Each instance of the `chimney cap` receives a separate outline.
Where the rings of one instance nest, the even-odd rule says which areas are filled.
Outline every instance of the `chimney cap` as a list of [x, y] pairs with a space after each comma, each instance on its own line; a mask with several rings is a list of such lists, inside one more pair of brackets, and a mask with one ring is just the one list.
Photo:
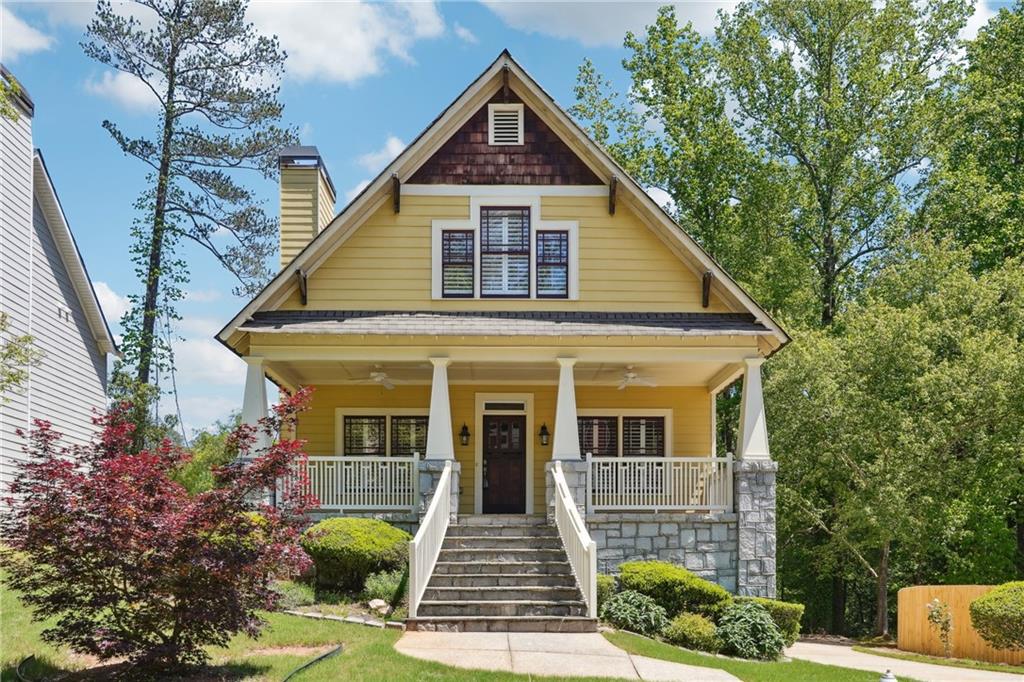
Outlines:
[[316, 146], [310, 145], [291, 145], [282, 148], [279, 153], [279, 167], [294, 166], [309, 166], [319, 168], [331, 190], [332, 194], [336, 194], [336, 190], [325, 165]]

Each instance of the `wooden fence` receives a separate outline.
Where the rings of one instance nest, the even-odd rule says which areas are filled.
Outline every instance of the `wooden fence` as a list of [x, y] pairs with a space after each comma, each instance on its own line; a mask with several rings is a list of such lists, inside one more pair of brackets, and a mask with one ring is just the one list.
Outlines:
[[993, 586], [979, 585], [937, 585], [902, 588], [898, 594], [898, 645], [901, 650], [939, 656], [943, 656], [943, 646], [936, 630], [927, 621], [927, 604], [936, 598], [948, 604], [952, 618], [951, 648], [953, 657], [1019, 665], [1024, 664], [1024, 651], [1015, 651], [995, 649], [986, 643], [974, 629], [971, 624], [969, 609], [971, 602], [993, 589]]

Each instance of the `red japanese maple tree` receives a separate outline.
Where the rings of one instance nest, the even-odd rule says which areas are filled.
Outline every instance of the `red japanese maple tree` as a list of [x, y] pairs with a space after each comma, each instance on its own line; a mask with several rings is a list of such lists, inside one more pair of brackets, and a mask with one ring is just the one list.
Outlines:
[[231, 435], [231, 442], [246, 465], [234, 464], [215, 470], [216, 487], [193, 497], [170, 476], [191, 454], [167, 441], [151, 451], [131, 452], [133, 426], [129, 419], [131, 405], [122, 403], [95, 420], [102, 430], [89, 446], [64, 447], [50, 424], [38, 421], [28, 438], [28, 461], [19, 466], [8, 497], [9, 509], [0, 523], [0, 563], [6, 571], [6, 580], [39, 619], [55, 618], [42, 638], [103, 659], [124, 657], [141, 668], [160, 668], [205, 662], [207, 645], [224, 645], [239, 631], [255, 637], [263, 624], [258, 611], [273, 608], [277, 599], [272, 579], [306, 568], [309, 560], [297, 543], [305, 510], [314, 502], [303, 493], [307, 485], [290, 486], [273, 507], [267, 503], [281, 477], [304, 456], [303, 442], [275, 435], [289, 433], [309, 394], [305, 389], [284, 400], [258, 427], [242, 425]]

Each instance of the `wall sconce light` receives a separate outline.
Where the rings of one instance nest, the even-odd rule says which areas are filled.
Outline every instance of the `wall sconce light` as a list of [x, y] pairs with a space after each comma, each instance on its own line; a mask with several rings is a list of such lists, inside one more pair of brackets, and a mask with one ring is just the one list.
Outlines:
[[469, 430], [466, 424], [464, 422], [459, 433], [460, 442], [462, 446], [466, 446], [469, 444], [470, 434]]
[[545, 422], [540, 429], [539, 434], [540, 442], [542, 446], [547, 446], [549, 442], [550, 434]]

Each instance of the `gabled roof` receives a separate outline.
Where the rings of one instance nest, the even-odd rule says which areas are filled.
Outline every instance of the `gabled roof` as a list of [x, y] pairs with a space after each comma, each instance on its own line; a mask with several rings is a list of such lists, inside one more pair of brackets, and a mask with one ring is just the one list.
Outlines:
[[695, 274], [712, 273], [714, 291], [738, 310], [748, 313], [766, 328], [766, 334], [777, 348], [789, 342], [789, 336], [724, 270], [693, 238], [688, 235], [604, 149], [597, 145], [533, 78], [514, 60], [508, 50], [503, 50], [496, 60], [476, 79], [359, 194], [253, 299], [218, 334], [218, 339], [227, 345], [229, 338], [260, 310], [272, 309], [296, 289], [296, 272], [311, 274], [390, 196], [393, 176], [404, 182], [493, 95], [504, 85], [506, 69], [508, 86], [539, 116], [547, 123], [605, 184], [618, 179], [619, 201], [629, 206]]
[[84, 263], [57, 195], [40, 150], [36, 149], [34, 154], [33, 175], [33, 191], [36, 200], [39, 204], [79, 301], [96, 344], [102, 353], [120, 355], [106, 320]]

